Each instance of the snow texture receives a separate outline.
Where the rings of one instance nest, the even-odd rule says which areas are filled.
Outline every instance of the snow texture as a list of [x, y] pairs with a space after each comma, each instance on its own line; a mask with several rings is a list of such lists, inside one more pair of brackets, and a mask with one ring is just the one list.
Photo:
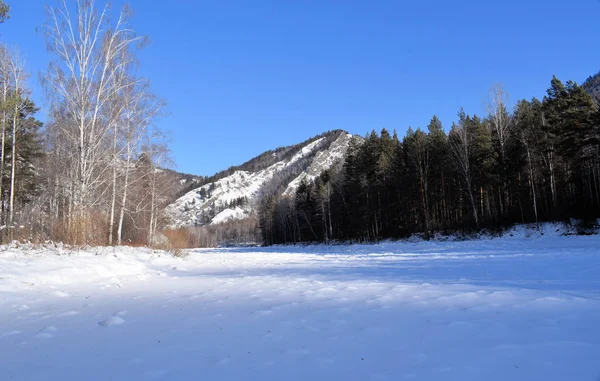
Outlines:
[[237, 219], [240, 220], [248, 217], [249, 213], [245, 210], [239, 207], [233, 209], [229, 208], [225, 209], [213, 217], [211, 224], [218, 224]]
[[[186, 226], [203, 225], [202, 215], [211, 213], [214, 209], [218, 210], [224, 209], [215, 215], [210, 223], [217, 224], [233, 219], [243, 219], [256, 212], [257, 200], [262, 186], [266, 184], [275, 174], [284, 170], [293, 164], [310, 155], [314, 150], [319, 148], [323, 138], [320, 138], [306, 145], [288, 160], [278, 162], [261, 171], [256, 172], [238, 171], [213, 183], [206, 184], [185, 194], [166, 208], [166, 213], [172, 222], [171, 229]], [[287, 194], [293, 192], [300, 182], [300, 177], [308, 177], [312, 180], [323, 171], [331, 167], [333, 163], [344, 157], [352, 135], [343, 132], [327, 149], [318, 152], [307, 170], [291, 183], [286, 190]], [[225, 209], [226, 205], [237, 199], [246, 197], [250, 202], [243, 207], [241, 212], [236, 209]], [[201, 192], [211, 193], [209, 197], [203, 197]], [[210, 192], [211, 187], [215, 188]]]
[[43, 249], [2, 247], [0, 254], [0, 351], [2, 380], [239, 380], [545, 380], [600, 380], [600, 236], [562, 236], [550, 225], [542, 235], [519, 228], [503, 238], [462, 241], [403, 242], [372, 245], [309, 246], [191, 250], [188, 259], [174, 258], [162, 252], [132, 248], [98, 248], [76, 252], [61, 248]]
[[351, 140], [353, 136], [350, 134], [343, 133], [339, 138], [334, 141], [328, 149], [318, 152], [308, 169], [304, 171], [290, 183], [284, 193], [284, 194], [289, 196], [293, 195], [303, 179], [305, 179], [310, 182], [320, 175], [324, 171], [332, 167], [337, 161], [342, 160], [345, 156]]

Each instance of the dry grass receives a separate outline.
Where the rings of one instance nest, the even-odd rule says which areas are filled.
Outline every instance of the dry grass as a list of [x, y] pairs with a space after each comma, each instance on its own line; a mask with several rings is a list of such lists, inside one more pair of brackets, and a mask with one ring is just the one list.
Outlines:
[[99, 213], [90, 213], [83, 216], [73, 216], [69, 219], [65, 221], [60, 221], [54, 224], [52, 231], [53, 240], [70, 244], [75, 246], [82, 245], [88, 245], [97, 246], [106, 244], [108, 235], [108, 225], [104, 217]]
[[190, 234], [188, 230], [184, 229], [178, 229], [176, 230], [171, 230], [163, 231], [162, 234], [168, 239], [165, 243], [158, 246], [167, 246], [165, 247], [160, 247], [170, 252], [174, 257], [185, 258], [190, 254], [183, 249], [194, 248], [194, 237]]

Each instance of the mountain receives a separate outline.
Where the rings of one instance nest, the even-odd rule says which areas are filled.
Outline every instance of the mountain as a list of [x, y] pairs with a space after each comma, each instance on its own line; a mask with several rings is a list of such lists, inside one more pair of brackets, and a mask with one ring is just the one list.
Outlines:
[[188, 184], [186, 193], [166, 207], [166, 214], [172, 228], [221, 224], [228, 221], [245, 219], [255, 214], [262, 198], [271, 194], [283, 194], [292, 196], [303, 178], [312, 180], [337, 163], [341, 162], [344, 158], [352, 136], [343, 130], [335, 130], [311, 138], [299, 144], [270, 150], [238, 166], [232, 167], [213, 176], [197, 180]]
[[597, 103], [598, 104], [600, 105], [600, 72], [598, 72], [598, 73], [594, 75], [589, 77], [582, 85], [582, 86], [587, 92], [593, 96]]
[[157, 200], [159, 204], [164, 206], [168, 205], [178, 198], [182, 191], [190, 187], [190, 184], [195, 184], [203, 177], [192, 175], [193, 174], [182, 173], [172, 169], [161, 167], [163, 168], [156, 168], [156, 184], [159, 195]]

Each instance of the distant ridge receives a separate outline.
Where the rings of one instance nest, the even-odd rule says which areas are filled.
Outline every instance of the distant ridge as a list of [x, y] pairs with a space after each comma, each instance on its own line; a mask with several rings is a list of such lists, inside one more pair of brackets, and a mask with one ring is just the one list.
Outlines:
[[171, 229], [187, 226], [200, 226], [244, 219], [256, 214], [257, 208], [262, 198], [266, 195], [278, 194], [293, 195], [297, 187], [303, 179], [312, 180], [328, 169], [344, 160], [352, 135], [342, 130], [334, 130], [311, 138], [298, 144], [267, 151], [240, 165], [231, 167], [210, 177], [198, 178], [188, 184], [179, 191], [177, 199], [165, 208]]

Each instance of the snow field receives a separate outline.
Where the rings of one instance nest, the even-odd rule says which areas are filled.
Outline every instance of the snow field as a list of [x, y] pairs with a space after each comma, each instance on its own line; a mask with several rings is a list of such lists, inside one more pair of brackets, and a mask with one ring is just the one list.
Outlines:
[[1, 380], [332, 380], [599, 380], [600, 372], [600, 236], [562, 236], [547, 234], [541, 239], [517, 232], [511, 237], [481, 241], [384, 243], [379, 245], [319, 246], [195, 250], [184, 260], [146, 249], [105, 248], [74, 252], [55, 250], [29, 250], [4, 248], [0, 255], [0, 360]]

